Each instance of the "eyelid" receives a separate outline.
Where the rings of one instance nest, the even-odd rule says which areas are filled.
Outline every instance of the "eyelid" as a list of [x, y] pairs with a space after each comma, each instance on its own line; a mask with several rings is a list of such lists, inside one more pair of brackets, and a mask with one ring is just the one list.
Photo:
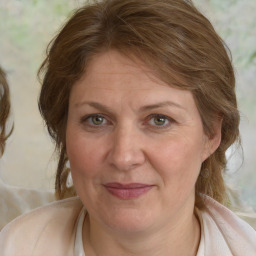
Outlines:
[[150, 114], [146, 119], [146, 123], [150, 123], [148, 122], [153, 118], [163, 118], [167, 120], [168, 120], [168, 124], [162, 125], [163, 126], [159, 125], [160, 126], [156, 125], [150, 125], [150, 126], [155, 128], [158, 129], [162, 129], [169, 128], [172, 123], [176, 121], [172, 118], [168, 116], [163, 114], [153, 113], [154, 114]]
[[[149, 115], [148, 115], [143, 123], [143, 125], [148, 125], [154, 129], [165, 129], [170, 127], [175, 121], [174, 119], [169, 116], [168, 116], [164, 114], [154, 113]], [[110, 125], [112, 123], [109, 119], [109, 117], [104, 114], [98, 113], [94, 113], [92, 114], [88, 114], [80, 118], [80, 123], [89, 127], [96, 128], [101, 128], [101, 127]], [[94, 117], [99, 117], [103, 118], [106, 122], [105, 124], [95, 125], [88, 122], [89, 119]], [[148, 123], [154, 118], [162, 118], [167, 120], [168, 122], [167, 124], [161, 125], [155, 125]]]
[[88, 126], [100, 128], [102, 126], [106, 125], [108, 124], [96, 125], [91, 124], [87, 121], [91, 118], [96, 117], [100, 117], [104, 119], [104, 121], [105, 119], [107, 123], [110, 123], [109, 119], [103, 114], [99, 113], [95, 113], [93, 114], [89, 114], [82, 117], [81, 117], [80, 121], [82, 124], [87, 123], [88, 125]]

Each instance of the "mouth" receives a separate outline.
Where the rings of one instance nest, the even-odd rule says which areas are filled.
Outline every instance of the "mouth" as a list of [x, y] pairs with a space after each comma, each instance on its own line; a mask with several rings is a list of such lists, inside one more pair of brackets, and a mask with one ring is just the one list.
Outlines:
[[109, 193], [118, 198], [124, 200], [129, 200], [138, 198], [150, 191], [154, 186], [152, 185], [137, 183], [124, 184], [118, 183], [108, 183], [103, 185]]

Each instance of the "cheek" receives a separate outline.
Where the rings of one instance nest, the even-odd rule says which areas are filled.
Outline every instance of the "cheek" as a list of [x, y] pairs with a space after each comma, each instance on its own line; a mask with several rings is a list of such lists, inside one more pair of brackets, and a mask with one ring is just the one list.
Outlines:
[[196, 180], [200, 170], [201, 164], [201, 159], [202, 151], [201, 144], [196, 143], [189, 140], [180, 139], [175, 141], [166, 142], [164, 147], [163, 145], [160, 150], [156, 149], [151, 155], [152, 163], [159, 173], [163, 178], [164, 183], [169, 185], [169, 188], [178, 190], [183, 189], [187, 186], [193, 186]]
[[171, 209], [175, 209], [175, 207], [179, 207], [183, 202], [189, 198], [194, 198], [195, 190], [195, 185], [200, 169], [201, 163], [199, 155], [195, 155], [195, 147], [190, 147], [185, 143], [179, 143], [177, 144], [173, 144], [164, 150], [158, 152], [159, 157], [155, 159], [155, 166], [158, 165], [158, 172], [161, 177], [162, 183], [162, 191], [164, 196], [162, 198], [162, 203]]
[[183, 140], [178, 140], [180, 141], [172, 141], [169, 143], [167, 142], [165, 146], [163, 146], [159, 149], [160, 148], [156, 148], [152, 154], [152, 155], [159, 164], [166, 168], [171, 168], [173, 172], [180, 172], [180, 168], [185, 167], [191, 169], [190, 164], [198, 166], [201, 162], [202, 154], [202, 150], [200, 146], [199, 148], [199, 145], [195, 143], [187, 143], [187, 142]]
[[69, 159], [71, 167], [72, 176], [75, 188], [77, 193], [83, 200], [85, 205], [93, 203], [91, 201], [92, 198], [96, 198], [97, 191], [95, 189], [100, 182], [99, 178], [100, 176], [102, 167], [100, 165], [102, 156], [101, 151], [96, 143], [94, 143], [89, 140], [79, 136], [67, 136], [67, 152]]
[[70, 161], [72, 171], [72, 175], [75, 180], [77, 176], [79, 180], [83, 176], [87, 177], [92, 176], [97, 172], [98, 166], [101, 161], [102, 155], [103, 155], [102, 150], [95, 142], [82, 135], [78, 133], [72, 133], [67, 130], [66, 142], [67, 154]]

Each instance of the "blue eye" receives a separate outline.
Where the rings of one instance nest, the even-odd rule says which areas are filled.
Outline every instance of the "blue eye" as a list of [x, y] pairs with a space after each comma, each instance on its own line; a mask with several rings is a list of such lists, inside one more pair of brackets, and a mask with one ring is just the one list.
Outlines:
[[149, 124], [152, 126], [156, 126], [160, 128], [169, 126], [171, 121], [172, 120], [168, 117], [164, 115], [156, 114], [152, 115], [151, 115], [149, 120]]
[[105, 125], [107, 121], [103, 116], [99, 115], [92, 115], [88, 117], [85, 119], [86, 123], [87, 121], [89, 125], [94, 126], [98, 126]]
[[104, 123], [104, 118], [100, 116], [95, 116], [91, 117], [91, 122], [95, 125], [100, 125]]

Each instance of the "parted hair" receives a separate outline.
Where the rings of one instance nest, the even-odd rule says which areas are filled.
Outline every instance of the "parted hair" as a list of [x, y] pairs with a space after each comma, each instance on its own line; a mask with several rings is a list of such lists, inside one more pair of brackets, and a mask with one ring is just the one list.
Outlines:
[[201, 117], [205, 133], [211, 137], [214, 131], [213, 127], [217, 117], [222, 119], [222, 137], [220, 145], [216, 151], [202, 163], [201, 171], [207, 170], [210, 174], [208, 178], [199, 175], [196, 185], [196, 204], [199, 208], [203, 206], [200, 194], [206, 194], [222, 203], [227, 203], [226, 189], [223, 177], [227, 162], [225, 152], [232, 144], [239, 141], [239, 115], [235, 92], [235, 80], [230, 51], [223, 41], [216, 32], [210, 22], [194, 5], [191, 0], [102, 0], [90, 2], [75, 12], [48, 46], [47, 55], [39, 70], [42, 86], [39, 101], [39, 108], [51, 136], [54, 140], [59, 157], [56, 178], [56, 194], [58, 198], [65, 198], [67, 190], [65, 183], [66, 176], [65, 169], [65, 162], [67, 161], [65, 136], [70, 92], [74, 84], [86, 71], [91, 59], [100, 53], [113, 49], [118, 51], [126, 56], [138, 58], [151, 67], [160, 79], [173, 87], [191, 91]]
[[0, 156], [4, 153], [5, 145], [6, 141], [10, 134], [11, 134], [12, 130], [11, 131], [7, 133], [6, 130], [6, 124], [10, 111], [10, 100], [9, 89], [5, 73], [0, 66]]

